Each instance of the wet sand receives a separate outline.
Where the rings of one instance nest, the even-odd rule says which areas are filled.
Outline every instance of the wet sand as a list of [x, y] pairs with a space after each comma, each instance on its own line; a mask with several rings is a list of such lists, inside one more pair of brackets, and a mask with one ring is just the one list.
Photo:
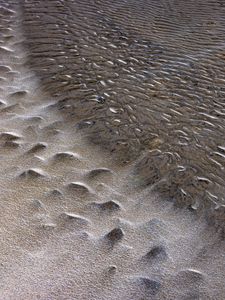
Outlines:
[[223, 300], [225, 295], [224, 218], [224, 98], [225, 91], [224, 58], [225, 7], [222, 1], [121, 1], [31, 1], [0, 1], [0, 144], [1, 168], [0, 185], [1, 189], [0, 236], [0, 300], [110, 299], [131, 300], [155, 299], [182, 300], [202, 299]]

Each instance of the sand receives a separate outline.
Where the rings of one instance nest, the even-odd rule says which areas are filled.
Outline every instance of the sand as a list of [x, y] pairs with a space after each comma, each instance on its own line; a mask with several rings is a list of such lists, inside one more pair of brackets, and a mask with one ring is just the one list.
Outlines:
[[184, 299], [223, 300], [225, 296], [224, 213], [224, 102], [224, 44], [222, 40], [225, 26], [223, 1], [160, 1], [65, 1], [0, 1], [0, 192], [0, 279], [0, 300], [64, 300], [105, 300]]

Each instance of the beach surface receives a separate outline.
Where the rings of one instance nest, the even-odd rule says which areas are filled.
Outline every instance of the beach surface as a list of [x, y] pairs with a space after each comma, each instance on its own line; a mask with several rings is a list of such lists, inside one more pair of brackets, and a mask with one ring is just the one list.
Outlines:
[[0, 239], [0, 300], [152, 300], [223, 300], [225, 296], [225, 255], [224, 251], [225, 189], [225, 101], [225, 3], [221, 1], [175, 1], [133, 0], [125, 1], [37, 0], [6, 1], [0, 0]]

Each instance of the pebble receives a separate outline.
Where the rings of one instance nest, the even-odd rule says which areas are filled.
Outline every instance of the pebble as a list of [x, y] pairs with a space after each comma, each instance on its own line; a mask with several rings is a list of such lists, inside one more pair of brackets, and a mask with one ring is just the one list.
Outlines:
[[111, 242], [114, 243], [119, 242], [124, 237], [124, 233], [122, 229], [120, 228], [115, 228], [107, 234], [106, 235], [105, 237]]
[[120, 209], [120, 205], [116, 202], [112, 200], [109, 200], [109, 201], [102, 203], [98, 203], [94, 202], [93, 205], [95, 207], [103, 211], [110, 211], [108, 212], [116, 211]]

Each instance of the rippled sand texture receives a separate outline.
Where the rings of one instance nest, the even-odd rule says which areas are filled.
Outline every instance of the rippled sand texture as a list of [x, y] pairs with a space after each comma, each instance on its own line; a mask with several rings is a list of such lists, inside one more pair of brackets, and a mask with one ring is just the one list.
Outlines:
[[224, 43], [225, 13], [222, 1], [79, 1], [32, 0], [10, 1], [0, 0], [0, 235], [0, 300], [145, 300], [149, 299], [184, 300], [224, 300], [225, 265], [223, 221], [224, 217], [224, 166], [225, 144], [223, 140], [224, 126], [224, 64], [225, 60]]
[[150, 185], [165, 198], [174, 200], [178, 206], [187, 205], [200, 212], [203, 207], [210, 208], [214, 212], [216, 205], [224, 204], [225, 180], [224, 168], [225, 146], [223, 139], [225, 132], [224, 126], [225, 108], [224, 102], [225, 90], [225, 45], [224, 41], [225, 31], [225, 3], [221, 1], [101, 1], [54, 1], [29, 1], [24, 3], [25, 29], [28, 38], [27, 45], [31, 52], [30, 56], [32, 68], [39, 74], [43, 88], [58, 99], [58, 107], [72, 117], [81, 120], [77, 125], [92, 142], [100, 144], [111, 151], [123, 163], [136, 161], [134, 171], [138, 185]]

